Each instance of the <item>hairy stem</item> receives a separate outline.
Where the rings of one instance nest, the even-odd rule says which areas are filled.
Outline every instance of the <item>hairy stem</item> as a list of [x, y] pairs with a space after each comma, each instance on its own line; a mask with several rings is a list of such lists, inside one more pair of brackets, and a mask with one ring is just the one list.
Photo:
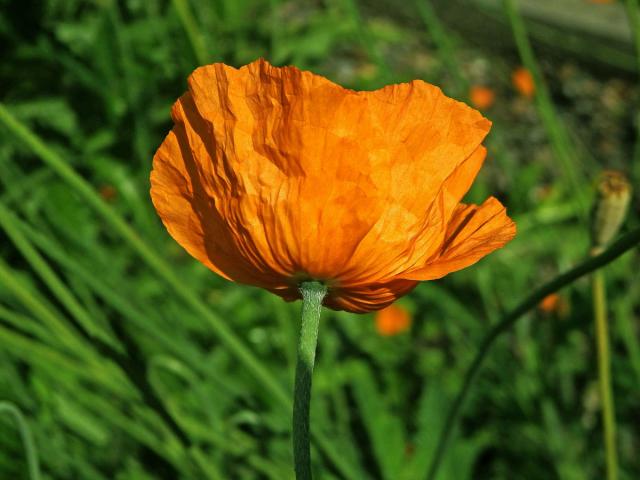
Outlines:
[[309, 412], [313, 369], [314, 367], [322, 302], [327, 292], [327, 287], [319, 282], [303, 282], [300, 287], [303, 299], [301, 325], [297, 353], [297, 361], [295, 377], [293, 415], [293, 449], [296, 480], [311, 480], [310, 443], [310, 433], [309, 429], [310, 417]]

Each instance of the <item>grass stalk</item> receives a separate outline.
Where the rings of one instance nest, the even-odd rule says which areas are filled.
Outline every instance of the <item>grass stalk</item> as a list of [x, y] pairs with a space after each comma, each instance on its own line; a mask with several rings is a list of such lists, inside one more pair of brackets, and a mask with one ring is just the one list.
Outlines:
[[356, 27], [359, 41], [362, 47], [366, 52], [370, 60], [375, 63], [382, 81], [386, 83], [392, 78], [390, 67], [383, 55], [377, 47], [375, 39], [371, 34], [370, 30], [363, 19], [358, 6], [357, 0], [344, 0], [344, 4]]
[[[135, 70], [135, 61], [132, 56], [131, 40], [128, 37], [127, 32], [122, 20], [122, 16], [118, 2], [110, 2], [106, 10], [108, 18], [112, 25], [116, 49], [119, 57], [120, 67], [119, 71], [123, 81], [125, 97], [131, 108], [133, 115], [133, 146], [139, 162], [144, 165], [151, 151], [151, 140], [149, 136], [149, 131], [146, 127], [145, 108], [136, 92], [135, 82], [132, 74]], [[145, 222], [142, 226], [147, 227], [150, 223], [143, 217], [140, 218]]]
[[82, 283], [123, 317], [133, 326], [137, 328], [156, 343], [158, 347], [177, 356], [191, 367], [202, 370], [202, 358], [191, 351], [185, 351], [183, 343], [177, 341], [174, 336], [156, 327], [155, 323], [149, 321], [153, 314], [153, 310], [136, 305], [131, 300], [126, 294], [128, 285], [123, 285], [124, 289], [116, 289], [101, 276], [97, 276], [87, 267], [75, 260], [50, 238], [37, 231], [14, 216], [14, 221], [19, 229], [32, 244], [41, 250], [60, 267], [64, 268], [73, 275], [76, 280]]
[[126, 398], [130, 393], [127, 385], [118, 378], [113, 378], [101, 369], [91, 365], [81, 362], [77, 359], [48, 346], [27, 336], [17, 333], [14, 329], [6, 328], [0, 323], [0, 334], [3, 350], [22, 358], [27, 355], [32, 363], [55, 372], [65, 371], [84, 381], [94, 382], [108, 390], [113, 395], [118, 395]]
[[[637, 68], [637, 72], [640, 78], [640, 6], [638, 0], [625, 0], [626, 11], [633, 38], [633, 42], [635, 47], [635, 56]], [[636, 112], [635, 118], [636, 138], [634, 146], [633, 156], [635, 168], [633, 172], [634, 180], [635, 185], [640, 179], [640, 166], [638, 165], [640, 162], [640, 114]]]
[[617, 480], [618, 463], [615, 437], [616, 433], [614, 402], [611, 380], [609, 338], [607, 312], [606, 291], [603, 270], [598, 270], [592, 276], [592, 290], [596, 340], [599, 390], [600, 392], [606, 465], [606, 480]]
[[33, 246], [22, 234], [16, 225], [14, 217], [0, 202], [0, 228], [6, 232], [8, 236], [34, 270], [60, 302], [69, 312], [87, 334], [94, 338], [104, 342], [113, 348], [120, 351], [120, 347], [117, 341], [111, 333], [97, 322], [85, 309]]
[[482, 342], [474, 358], [465, 373], [463, 384], [455, 398], [446, 418], [445, 424], [439, 436], [434, 458], [427, 476], [427, 480], [435, 480], [440, 465], [446, 451], [446, 447], [461, 414], [462, 408], [472, 385], [483, 363], [497, 339], [510, 329], [524, 314], [533, 309], [548, 295], [557, 291], [572, 283], [579, 278], [592, 272], [611, 262], [626, 252], [640, 244], [640, 226], [621, 237], [602, 253], [592, 257], [565, 273], [558, 276], [533, 292], [512, 310], [502, 317], [492, 328]]
[[14, 417], [17, 423], [24, 447], [28, 467], [29, 477], [30, 480], [41, 480], [39, 463], [37, 449], [27, 422], [19, 408], [9, 402], [4, 401], [0, 403], [0, 413], [6, 413]]
[[0, 259], [0, 284], [4, 285], [7, 291], [11, 293], [23, 306], [49, 330], [51, 337], [48, 343], [54, 344], [80, 355], [86, 359], [95, 359], [87, 342], [76, 331], [69, 327], [58, 313], [43, 299], [30, 288], [25, 283], [5, 262]]
[[416, 0], [416, 6], [419, 14], [427, 29], [430, 36], [438, 51], [439, 57], [451, 75], [453, 79], [455, 87], [455, 95], [459, 98], [464, 98], [467, 94], [469, 86], [460, 66], [456, 60], [455, 53], [455, 49], [450, 37], [442, 24], [429, 0]]
[[[143, 363], [143, 359], [135, 359], [131, 354], [130, 342], [124, 342], [124, 349], [120, 341], [107, 328], [100, 328], [97, 323], [85, 309], [18, 228], [14, 217], [0, 202], [0, 226], [6, 233], [31, 266], [59, 300], [71, 314], [82, 328], [86, 334], [92, 337], [94, 345], [98, 346], [102, 345], [103, 353], [108, 354], [130, 379], [132, 384], [139, 392], [144, 401], [151, 409], [155, 411], [180, 440], [182, 444], [189, 445], [189, 439], [165, 408], [150, 386], [143, 372], [138, 372], [138, 366]], [[124, 334], [122, 331], [120, 340]]]
[[191, 10], [188, 0], [173, 0], [172, 2], [187, 36], [196, 60], [199, 65], [205, 65], [209, 63], [209, 59], [203, 37], [199, 29], [195, 18]]
[[543, 77], [528, 37], [527, 31], [523, 20], [515, 5], [514, 0], [503, 0], [504, 9], [511, 27], [519, 54], [523, 64], [533, 77], [535, 85], [535, 98], [537, 109], [554, 151], [562, 167], [564, 176], [567, 180], [578, 205], [578, 212], [582, 221], [587, 222], [588, 218], [588, 202], [586, 196], [588, 189], [582, 188], [584, 181], [577, 169], [575, 149], [562, 123], [554, 106], [546, 83]]
[[629, 23], [633, 38], [634, 46], [636, 50], [636, 62], [639, 75], [640, 73], [640, 8], [638, 0], [625, 0], [625, 4]]

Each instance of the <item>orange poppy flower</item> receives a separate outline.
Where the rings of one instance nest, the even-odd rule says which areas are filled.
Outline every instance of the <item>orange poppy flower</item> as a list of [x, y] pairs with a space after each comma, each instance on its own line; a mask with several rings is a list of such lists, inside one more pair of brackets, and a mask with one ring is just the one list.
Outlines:
[[523, 67], [519, 67], [513, 71], [512, 76], [512, 83], [515, 89], [522, 95], [529, 98], [533, 97], [535, 90], [535, 83], [532, 75], [527, 69]]
[[329, 290], [324, 304], [332, 308], [364, 313], [383, 308], [414, 288], [419, 280], [432, 280], [470, 265], [513, 238], [516, 228], [497, 199], [489, 198], [481, 206], [459, 204], [481, 166], [487, 150], [481, 145], [491, 123], [470, 107], [446, 97], [439, 89], [420, 80], [367, 92], [350, 91], [324, 78], [292, 67], [277, 68], [260, 59], [239, 69], [217, 63], [199, 68], [188, 78], [189, 90], [172, 106], [173, 128], [155, 154], [151, 176], [151, 196], [155, 207], [171, 236], [193, 256], [217, 274], [234, 281], [262, 287], [289, 300], [300, 298], [298, 286], [302, 281], [313, 279], [325, 282]]
[[469, 98], [473, 106], [481, 110], [488, 109], [493, 105], [495, 98], [495, 92], [491, 89], [487, 87], [481, 86], [472, 86], [469, 93]]
[[409, 329], [411, 324], [411, 317], [408, 311], [404, 308], [395, 304], [393, 304], [377, 312], [375, 316], [375, 324], [378, 334], [382, 336], [392, 336], [403, 332]]

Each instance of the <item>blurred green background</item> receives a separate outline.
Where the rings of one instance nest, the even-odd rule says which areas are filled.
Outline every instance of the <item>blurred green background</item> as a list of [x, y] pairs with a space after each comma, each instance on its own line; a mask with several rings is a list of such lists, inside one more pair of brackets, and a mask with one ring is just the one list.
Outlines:
[[[604, 169], [622, 170], [638, 185], [638, 61], [635, 52], [637, 1], [601, 3], [578, 0], [499, 1], [283, 0], [20, 0], [0, 0], [0, 369], [0, 479], [27, 479], [29, 472], [17, 416], [27, 421], [45, 479], [291, 479], [290, 399], [300, 304], [288, 304], [265, 292], [219, 279], [190, 257], [167, 235], [152, 207], [148, 192], [152, 155], [170, 128], [170, 105], [186, 88], [186, 78], [197, 65], [221, 61], [238, 67], [263, 56], [276, 65], [293, 64], [359, 90], [419, 78], [438, 85], [449, 95], [468, 102], [473, 87], [488, 87], [495, 97], [482, 111], [493, 121], [487, 161], [467, 199], [477, 202], [492, 194], [506, 204], [519, 229], [516, 240], [473, 267], [436, 282], [424, 283], [399, 303], [413, 315], [411, 330], [394, 336], [380, 336], [371, 315], [323, 312], [312, 402], [313, 458], [318, 479], [424, 480], [448, 407], [479, 344], [493, 322], [531, 290], [586, 258], [589, 245], [589, 214], [596, 176]], [[496, 345], [476, 382], [444, 460], [438, 479], [602, 479], [604, 467], [590, 288], [587, 278], [562, 291], [554, 307], [530, 312]], [[606, 267], [621, 479], [640, 479], [640, 272], [637, 250]], [[537, 93], [533, 99], [513, 88], [512, 71], [524, 64], [533, 74]], [[638, 225], [639, 204], [634, 200], [626, 228]]]

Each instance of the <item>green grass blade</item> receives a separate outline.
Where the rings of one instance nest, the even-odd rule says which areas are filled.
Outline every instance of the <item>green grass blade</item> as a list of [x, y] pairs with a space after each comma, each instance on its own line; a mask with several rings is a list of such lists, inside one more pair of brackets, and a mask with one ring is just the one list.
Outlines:
[[391, 413], [385, 404], [383, 396], [377, 386], [372, 372], [369, 366], [363, 362], [354, 362], [351, 367], [352, 378], [351, 382], [355, 401], [358, 407], [358, 411], [361, 416], [371, 444], [384, 479], [389, 480], [397, 479], [403, 463], [405, 454], [406, 442], [404, 431], [399, 419]]
[[124, 378], [111, 368], [93, 363], [82, 362], [77, 359], [32, 339], [17, 333], [0, 325], [0, 345], [3, 350], [10, 352], [19, 359], [29, 358], [30, 362], [37, 364], [53, 373], [59, 372], [60, 370], [67, 371], [82, 379], [95, 382], [108, 389], [115, 394], [130, 398], [132, 390]]
[[28, 287], [24, 283], [21, 278], [12, 271], [5, 262], [0, 259], [0, 284], [3, 284], [10, 293], [17, 299], [37, 318], [45, 325], [60, 343], [70, 350], [81, 354], [85, 356], [92, 356], [90, 348], [84, 340], [80, 337], [78, 333], [73, 331], [61, 317], [34, 292]]
[[[627, 15], [632, 32], [635, 51], [635, 56], [637, 68], [637, 73], [640, 77], [640, 6], [638, 0], [625, 0]], [[636, 136], [633, 155], [634, 162], [633, 175], [634, 182], [631, 182], [637, 185], [640, 180], [640, 113], [636, 112], [635, 118]]]
[[441, 60], [447, 68], [454, 81], [457, 98], [464, 98], [467, 94], [469, 86], [467, 81], [461, 70], [460, 66], [456, 61], [454, 47], [449, 35], [440, 21], [431, 3], [431, 0], [416, 0], [416, 5], [420, 17], [426, 26], [432, 40], [436, 46]]
[[636, 50], [636, 59], [638, 72], [640, 75], [640, 8], [638, 0], [625, 0], [625, 3], [627, 14], [633, 37], [634, 46]]
[[27, 422], [19, 408], [10, 402], [2, 401], [0, 404], [0, 413], [5, 413], [14, 417], [18, 425], [25, 451], [28, 467], [30, 480], [41, 480], [37, 449]]
[[31, 244], [16, 227], [14, 216], [0, 203], [0, 226], [6, 233], [34, 270], [51, 291], [89, 335], [104, 342], [117, 350], [121, 349], [120, 345], [108, 329], [98, 324], [63, 283]]
[[587, 221], [589, 204], [587, 197], [589, 191], [586, 187], [586, 182], [576, 158], [576, 151], [563, 125], [553, 104], [550, 93], [539, 67], [530, 43], [524, 22], [515, 5], [514, 0], [503, 0], [503, 5], [511, 27], [522, 62], [532, 75], [535, 85], [535, 99], [539, 114], [556, 155], [562, 166], [564, 175], [579, 206], [579, 213], [583, 221]]
[[89, 288], [99, 297], [141, 331], [149, 338], [156, 342], [159, 347], [173, 353], [189, 364], [192, 369], [202, 365], [202, 357], [198, 355], [183, 342], [178, 340], [174, 334], [169, 334], [158, 328], [154, 313], [131, 302], [130, 298], [126, 294], [128, 286], [126, 283], [121, 290], [117, 290], [109, 284], [100, 276], [95, 275], [92, 271], [75, 260], [49, 237], [41, 234], [26, 224], [16, 219], [18, 226], [25, 236], [59, 265], [69, 271], [79, 281]]
[[0, 321], [3, 321], [8, 324], [13, 328], [22, 332], [24, 332], [44, 342], [50, 337], [50, 332], [43, 326], [36, 321], [31, 319], [31, 318], [16, 312], [10, 310], [0, 305]]
[[198, 25], [189, 5], [188, 0], [173, 0], [172, 3], [177, 13], [183, 28], [187, 35], [196, 60], [200, 66], [210, 63], [210, 61], [204, 41], [203, 37], [198, 27]]
[[371, 61], [375, 63], [378, 69], [380, 80], [386, 82], [392, 78], [391, 70], [386, 60], [383, 55], [376, 46], [376, 42], [372, 35], [369, 28], [365, 23], [358, 7], [357, 0], [344, 0], [344, 4], [356, 27], [360, 43], [366, 52]]

